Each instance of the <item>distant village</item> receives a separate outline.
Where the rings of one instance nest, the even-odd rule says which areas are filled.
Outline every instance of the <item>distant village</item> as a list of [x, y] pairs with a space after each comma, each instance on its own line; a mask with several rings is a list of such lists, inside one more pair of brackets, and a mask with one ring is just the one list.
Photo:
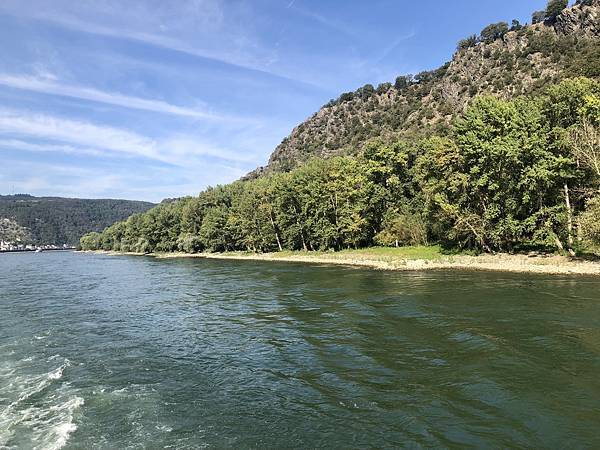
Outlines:
[[60, 245], [41, 245], [27, 244], [11, 242], [0, 240], [0, 252], [39, 252], [43, 251], [64, 250], [71, 250], [76, 248], [66, 244]]

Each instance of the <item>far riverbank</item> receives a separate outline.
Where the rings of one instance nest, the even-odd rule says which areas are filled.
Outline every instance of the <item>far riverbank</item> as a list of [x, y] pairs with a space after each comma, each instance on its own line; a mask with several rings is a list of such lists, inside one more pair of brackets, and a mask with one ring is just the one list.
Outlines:
[[442, 269], [496, 271], [522, 273], [563, 274], [600, 275], [600, 262], [554, 255], [527, 254], [486, 254], [477, 256], [461, 255], [443, 255], [438, 247], [402, 247], [400, 248], [373, 248], [335, 252], [294, 252], [288, 251], [262, 254], [241, 252], [186, 254], [188, 253], [154, 253], [146, 254], [126, 252], [98, 251], [92, 252], [116, 255], [150, 256], [157, 258], [195, 258], [249, 260], [283, 262], [299, 262], [303, 263], [344, 265], [373, 268], [379, 270], [416, 271]]

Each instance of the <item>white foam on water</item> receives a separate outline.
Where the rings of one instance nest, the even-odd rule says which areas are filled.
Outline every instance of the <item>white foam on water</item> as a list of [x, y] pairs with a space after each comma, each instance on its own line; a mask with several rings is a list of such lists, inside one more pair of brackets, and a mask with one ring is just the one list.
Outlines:
[[127, 393], [128, 391], [127, 387], [125, 387], [120, 389], [114, 390], [111, 392], [114, 394], [120, 394]]
[[49, 407], [52, 413], [52, 419], [48, 421], [43, 434], [40, 436], [35, 436], [35, 440], [41, 440], [40, 444], [35, 446], [34, 449], [57, 450], [65, 446], [70, 436], [78, 428], [74, 422], [74, 414], [76, 410], [84, 404], [84, 399], [80, 397], [76, 396], [60, 405]]
[[[69, 360], [64, 358], [61, 365], [48, 372], [40, 374], [30, 374], [37, 368], [30, 365], [32, 359], [26, 358], [22, 360], [13, 362], [14, 366], [11, 370], [0, 370], [0, 398], [6, 398], [6, 405], [0, 412], [0, 448], [9, 448], [60, 449], [66, 444], [70, 436], [77, 428], [75, 421], [75, 412], [84, 404], [84, 400], [75, 393], [68, 383], [61, 381], [66, 369], [71, 365]], [[4, 376], [10, 373], [10, 378]]]
[[173, 428], [169, 426], [164, 424], [160, 424], [155, 426], [155, 428], [159, 431], [166, 433], [168, 433], [172, 432]]
[[66, 368], [66, 364], [62, 366], [61, 366], [48, 374], [48, 379], [51, 380], [57, 380], [61, 378], [62, 378], [64, 369]]

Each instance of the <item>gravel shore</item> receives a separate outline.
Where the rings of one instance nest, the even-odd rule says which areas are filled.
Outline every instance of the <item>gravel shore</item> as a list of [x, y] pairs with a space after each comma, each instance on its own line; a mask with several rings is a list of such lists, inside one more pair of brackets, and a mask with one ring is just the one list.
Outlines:
[[159, 258], [195, 258], [295, 262], [319, 264], [331, 264], [367, 267], [381, 270], [412, 271], [443, 269], [478, 270], [525, 273], [562, 274], [600, 275], [600, 262], [591, 261], [554, 255], [517, 255], [503, 254], [472, 256], [461, 255], [451, 256], [442, 256], [432, 259], [409, 258], [371, 254], [367, 250], [361, 253], [353, 254], [320, 252], [316, 253], [293, 252], [257, 254], [251, 253], [200, 253], [196, 254], [178, 253], [153, 253], [144, 255], [139, 253], [98, 251], [93, 253], [121, 255], [149, 256]]

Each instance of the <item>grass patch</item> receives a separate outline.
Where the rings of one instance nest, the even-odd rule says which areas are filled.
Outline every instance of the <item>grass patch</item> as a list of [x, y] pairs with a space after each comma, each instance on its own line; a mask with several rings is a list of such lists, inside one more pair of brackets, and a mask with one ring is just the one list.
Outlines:
[[[437, 246], [421, 246], [391, 247], [374, 247], [358, 249], [349, 249], [338, 251], [311, 251], [307, 252], [301, 251], [292, 251], [286, 250], [272, 254], [279, 257], [309, 256], [320, 257], [325, 257], [329, 259], [344, 259], [389, 261], [400, 259], [417, 260], [415, 259], [430, 260], [434, 260], [442, 258], [444, 256], [442, 252], [441, 247]], [[232, 255], [236, 253], [228, 251], [227, 255]]]
[[440, 246], [408, 246], [404, 247], [375, 247], [353, 250], [344, 250], [336, 253], [338, 254], [351, 257], [359, 257], [391, 259], [416, 259], [431, 260], [440, 259], [443, 255]]

